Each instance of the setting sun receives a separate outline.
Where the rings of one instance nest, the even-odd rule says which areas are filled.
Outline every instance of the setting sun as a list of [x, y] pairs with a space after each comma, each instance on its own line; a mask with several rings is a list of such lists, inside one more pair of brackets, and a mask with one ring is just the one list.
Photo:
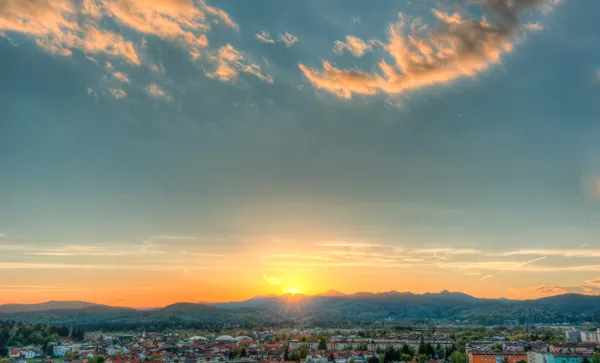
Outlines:
[[290, 289], [288, 292], [293, 295], [295, 295], [297, 293], [297, 289]]

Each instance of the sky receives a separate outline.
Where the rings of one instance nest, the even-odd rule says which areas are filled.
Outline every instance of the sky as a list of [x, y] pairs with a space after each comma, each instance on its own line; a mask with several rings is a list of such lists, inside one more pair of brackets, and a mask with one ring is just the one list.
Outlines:
[[179, 301], [198, 302], [235, 301], [258, 295], [296, 291], [310, 295], [333, 289], [347, 293], [391, 291], [434, 292], [446, 289], [483, 297], [527, 299], [569, 292], [600, 294], [600, 48], [598, 44], [600, 2], [565, 0], [377, 0], [282, 1], [274, 0], [3, 0], [0, 9], [0, 303], [34, 303], [49, 300], [81, 300], [137, 307], [162, 306]]

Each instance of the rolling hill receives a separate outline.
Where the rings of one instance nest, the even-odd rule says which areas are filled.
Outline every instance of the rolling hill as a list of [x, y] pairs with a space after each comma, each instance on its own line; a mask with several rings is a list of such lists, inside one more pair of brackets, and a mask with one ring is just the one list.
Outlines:
[[415, 321], [435, 323], [453, 323], [458, 322], [489, 325], [502, 323], [506, 320], [518, 320], [523, 324], [542, 323], [570, 323], [587, 321], [600, 323], [600, 297], [572, 294], [561, 295], [534, 300], [481, 299], [461, 293], [449, 292], [419, 294], [392, 291], [383, 293], [360, 293], [349, 295], [330, 293], [308, 296], [302, 294], [258, 297], [243, 301], [213, 304], [179, 303], [153, 310], [139, 310], [128, 308], [119, 308], [80, 302], [50, 302], [36, 306], [0, 306], [0, 320], [16, 320], [25, 322], [76, 326], [94, 329], [120, 330], [144, 327], [151, 329], [178, 328], [216, 328], [257, 324], [265, 326], [291, 326], [299, 324], [325, 325], [333, 323], [341, 323], [406, 322]]

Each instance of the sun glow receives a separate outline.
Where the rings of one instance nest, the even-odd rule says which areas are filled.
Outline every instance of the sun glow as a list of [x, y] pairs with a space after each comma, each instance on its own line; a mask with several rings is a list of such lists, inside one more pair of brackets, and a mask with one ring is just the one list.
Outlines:
[[297, 292], [297, 289], [293, 289], [293, 288], [288, 291], [288, 292], [293, 295], [297, 294], [298, 290]]

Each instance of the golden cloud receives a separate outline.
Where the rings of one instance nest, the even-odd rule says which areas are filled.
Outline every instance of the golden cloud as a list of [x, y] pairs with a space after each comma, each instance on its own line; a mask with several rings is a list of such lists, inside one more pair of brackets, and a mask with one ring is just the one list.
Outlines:
[[[518, 16], [526, 10], [540, 6], [545, 1], [537, 0], [524, 0], [520, 2], [509, 2], [509, 0], [482, 0], [478, 2], [483, 5], [492, 13], [489, 19], [500, 19], [494, 24], [483, 18], [478, 20], [458, 13], [452, 14], [433, 9], [433, 14], [439, 23], [439, 27], [431, 31], [417, 21], [410, 22], [400, 13], [398, 22], [390, 25], [388, 29], [388, 42], [384, 46], [387, 53], [393, 60], [393, 65], [382, 59], [378, 65], [379, 71], [367, 72], [351, 69], [338, 69], [329, 62], [323, 60], [321, 69], [308, 67], [300, 62], [299, 68], [313, 86], [335, 94], [340, 97], [350, 99], [353, 94], [372, 95], [379, 93], [396, 94], [412, 89], [439, 84], [445, 84], [462, 77], [471, 77], [487, 69], [492, 65], [500, 63], [502, 54], [512, 51], [517, 34], [521, 27], [518, 23]], [[353, 43], [362, 45], [364, 41], [355, 39]]]
[[[78, 49], [86, 53], [102, 53], [123, 58], [133, 64], [141, 65], [141, 59], [133, 43], [122, 36], [99, 26], [103, 19], [111, 19], [122, 25], [144, 34], [153, 35], [162, 39], [179, 43], [188, 50], [197, 52], [208, 45], [208, 39], [205, 33], [211, 29], [208, 22], [209, 17], [234, 29], [238, 28], [225, 11], [208, 5], [202, 0], [197, 4], [191, 0], [83, 0], [79, 3], [72, 0], [53, 0], [45, 1], [5, 0], [0, 3], [0, 31], [15, 32], [31, 36], [43, 50], [62, 56], [72, 56], [72, 49]], [[143, 43], [139, 48], [145, 48]]]

